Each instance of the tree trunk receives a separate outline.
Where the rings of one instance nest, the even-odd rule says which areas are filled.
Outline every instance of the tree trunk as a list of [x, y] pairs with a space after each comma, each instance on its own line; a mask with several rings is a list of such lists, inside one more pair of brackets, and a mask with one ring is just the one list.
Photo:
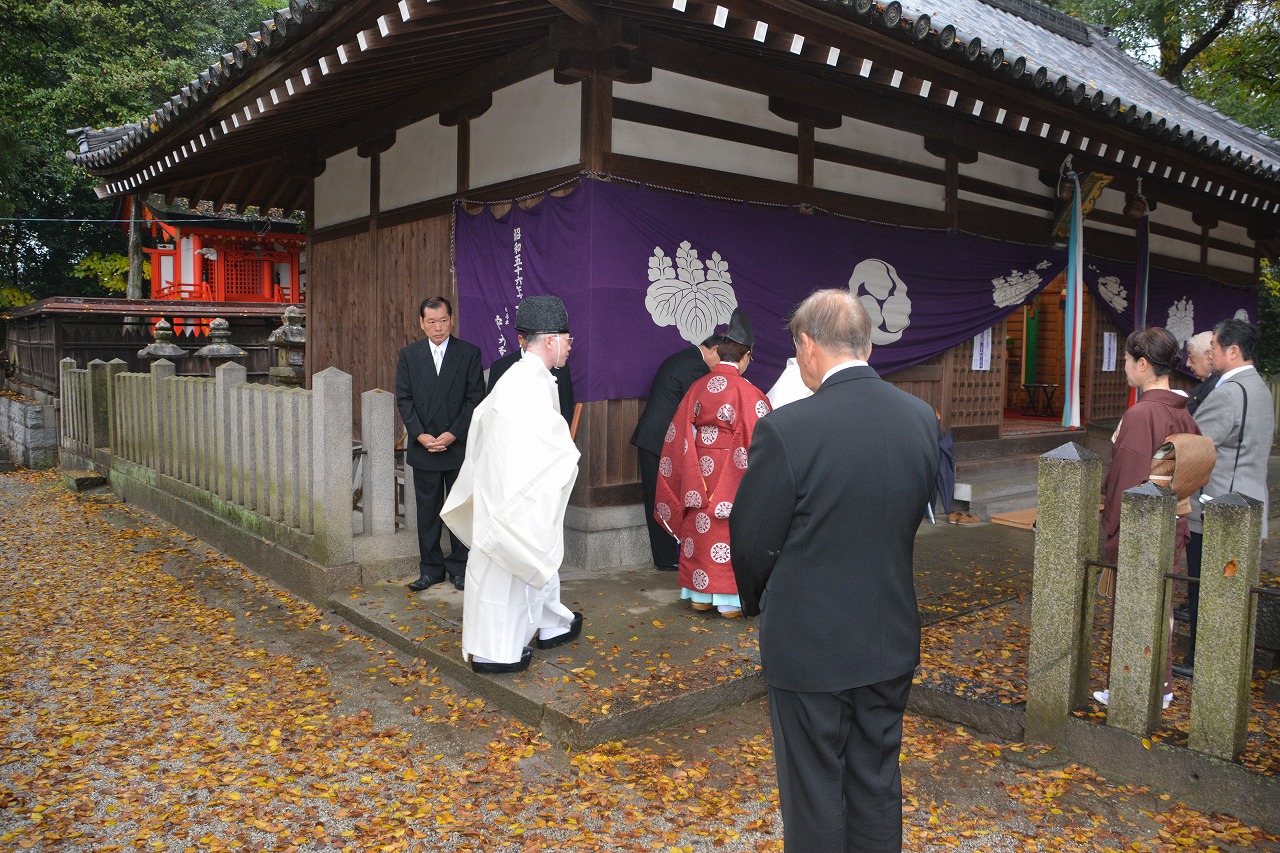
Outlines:
[[141, 194], [136, 194], [131, 197], [131, 215], [128, 244], [129, 265], [126, 292], [126, 298], [133, 300], [142, 298], [142, 275], [143, 263], [142, 240], [142, 224], [141, 207], [143, 200]]
[[[129, 269], [126, 285], [126, 299], [137, 300], [142, 298], [142, 277], [143, 263], [142, 240], [142, 227], [143, 219], [141, 211], [143, 200], [142, 194], [130, 195], [130, 220], [128, 242]], [[145, 324], [144, 318], [137, 316], [125, 316], [122, 321], [126, 332]]]

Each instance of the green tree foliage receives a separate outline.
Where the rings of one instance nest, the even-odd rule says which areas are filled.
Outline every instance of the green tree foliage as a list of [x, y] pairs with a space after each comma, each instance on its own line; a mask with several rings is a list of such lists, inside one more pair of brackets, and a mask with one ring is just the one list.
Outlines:
[[[78, 277], [88, 279], [95, 282], [106, 291], [118, 295], [126, 293], [129, 267], [129, 257], [124, 254], [105, 254], [93, 252], [74, 266], [73, 274]], [[144, 260], [142, 275], [144, 281], [150, 279], [150, 264]]]
[[1280, 78], [1274, 71], [1280, 64], [1280, 7], [1275, 0], [1049, 0], [1049, 4], [1090, 24], [1110, 27], [1128, 54], [1152, 67], [1159, 75], [1243, 123], [1274, 136], [1280, 129]]
[[74, 144], [65, 131], [79, 127], [108, 127], [140, 120], [269, 16], [280, 0], [0, 0], [0, 286], [14, 287], [40, 298], [53, 295], [106, 295], [96, 279], [77, 279], [74, 267], [93, 252], [123, 253], [128, 249], [124, 230], [110, 220], [118, 218], [114, 203], [97, 199], [91, 178], [65, 160], [65, 152]]

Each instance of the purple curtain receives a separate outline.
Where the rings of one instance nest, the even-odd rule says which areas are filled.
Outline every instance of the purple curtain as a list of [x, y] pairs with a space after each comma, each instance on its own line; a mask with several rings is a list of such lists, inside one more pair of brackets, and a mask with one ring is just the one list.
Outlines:
[[1053, 280], [1066, 266], [1064, 250], [905, 228], [873, 225], [828, 215], [809, 215], [790, 208], [721, 201], [619, 183], [585, 180], [570, 193], [495, 218], [487, 209], [475, 214], [456, 211], [456, 255], [460, 311], [465, 337], [481, 347], [486, 364], [517, 346], [513, 324], [516, 304], [526, 295], [556, 294], [566, 302], [575, 339], [570, 363], [579, 400], [645, 397], [657, 365], [672, 352], [724, 327], [734, 306], [741, 306], [754, 323], [756, 342], [748, 378], [762, 389], [770, 386], [794, 351], [785, 321], [802, 298], [820, 288], [850, 288], [870, 311], [874, 326], [872, 364], [883, 374], [921, 363], [993, 326]]
[[[1146, 315], [1147, 326], [1165, 326], [1181, 344], [1195, 333], [1212, 330], [1219, 321], [1236, 317], [1257, 323], [1257, 289], [1227, 286], [1208, 277], [1168, 271], [1153, 267], [1149, 270]], [[1104, 308], [1126, 335], [1134, 330], [1133, 283], [1135, 279], [1135, 264], [1087, 257], [1084, 272], [1086, 284], [1096, 298], [1096, 304]]]

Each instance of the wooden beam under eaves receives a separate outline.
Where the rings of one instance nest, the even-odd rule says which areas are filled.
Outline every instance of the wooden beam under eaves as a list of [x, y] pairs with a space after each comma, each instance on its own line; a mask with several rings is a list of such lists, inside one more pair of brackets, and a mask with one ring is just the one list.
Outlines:
[[585, 0], [547, 0], [550, 4], [578, 23], [587, 26], [599, 26], [603, 24], [603, 19], [595, 10], [590, 3]]

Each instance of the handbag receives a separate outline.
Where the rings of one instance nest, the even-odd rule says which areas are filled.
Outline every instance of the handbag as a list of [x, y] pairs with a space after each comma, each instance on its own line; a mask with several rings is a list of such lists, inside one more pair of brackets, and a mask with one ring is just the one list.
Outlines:
[[1213, 440], [1206, 436], [1189, 433], [1170, 434], [1153, 455], [1149, 480], [1154, 483], [1172, 489], [1178, 496], [1177, 514], [1184, 515], [1190, 511], [1189, 497], [1208, 483], [1217, 457]]

